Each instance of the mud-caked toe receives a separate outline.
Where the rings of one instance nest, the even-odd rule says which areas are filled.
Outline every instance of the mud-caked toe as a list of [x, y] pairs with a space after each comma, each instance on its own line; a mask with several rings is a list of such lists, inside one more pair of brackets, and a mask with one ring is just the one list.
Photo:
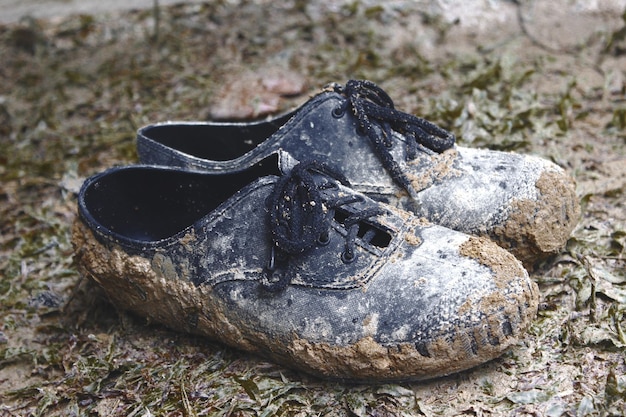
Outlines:
[[[487, 236], [512, 253], [529, 266], [548, 255], [556, 253], [561, 250], [579, 220], [580, 208], [573, 179], [554, 163], [538, 157], [513, 153], [458, 147], [450, 151], [455, 155], [431, 185], [418, 193], [413, 203], [401, 199], [406, 206], [415, 203], [414, 210], [417, 215], [423, 216], [438, 224], [470, 234]], [[462, 211], [464, 216], [457, 216]]]
[[77, 262], [82, 273], [97, 281], [116, 305], [178, 330], [200, 334], [320, 377], [361, 382], [407, 381], [431, 378], [467, 369], [495, 358], [520, 340], [537, 312], [537, 289], [520, 263], [511, 254], [490, 241], [431, 224], [404, 211], [376, 202], [344, 185], [346, 179], [317, 163], [302, 163], [281, 172], [273, 155], [241, 172], [228, 174], [192, 172], [152, 166], [117, 167], [88, 179], [79, 193], [79, 215], [72, 230]]

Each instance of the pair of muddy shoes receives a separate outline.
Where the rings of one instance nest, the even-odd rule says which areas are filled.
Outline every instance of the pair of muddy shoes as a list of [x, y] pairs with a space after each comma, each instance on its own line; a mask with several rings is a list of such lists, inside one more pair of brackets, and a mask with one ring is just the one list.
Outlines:
[[536, 314], [539, 292], [516, 255], [526, 264], [561, 249], [577, 221], [579, 211], [572, 180], [556, 165], [535, 157], [455, 146], [453, 135], [429, 122], [396, 110], [387, 94], [369, 81], [349, 81], [345, 86], [333, 85], [290, 114], [258, 123], [163, 123], [140, 129], [137, 144], [142, 165], [113, 168], [86, 180], [79, 194], [79, 215], [73, 235], [80, 271], [100, 283], [115, 304], [176, 329], [201, 334], [318, 376], [361, 382], [407, 381], [436, 377], [469, 368], [495, 358], [520, 339]]

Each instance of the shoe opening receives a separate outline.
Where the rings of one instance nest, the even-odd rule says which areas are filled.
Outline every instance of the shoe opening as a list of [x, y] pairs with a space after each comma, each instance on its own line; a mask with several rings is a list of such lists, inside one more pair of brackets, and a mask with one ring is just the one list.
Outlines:
[[271, 120], [252, 123], [213, 123], [209, 124], [197, 123], [180, 124], [176, 123], [156, 125], [143, 129], [141, 135], [176, 150], [198, 158], [216, 161], [221, 161], [235, 159], [243, 155], [253, 149], [277, 131], [294, 113], [289, 113]]
[[221, 174], [211, 174], [143, 166], [123, 168], [109, 173], [95, 179], [85, 190], [79, 203], [81, 214], [100, 228], [104, 228], [121, 238], [149, 242], [167, 238], [185, 229], [212, 211], [242, 188], [261, 177], [272, 175], [279, 175], [277, 155], [272, 155], [248, 169], [237, 173]]

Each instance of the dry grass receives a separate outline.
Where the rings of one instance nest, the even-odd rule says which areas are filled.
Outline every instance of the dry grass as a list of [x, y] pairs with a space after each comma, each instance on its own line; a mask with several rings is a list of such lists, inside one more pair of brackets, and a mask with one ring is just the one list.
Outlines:
[[[0, 27], [0, 262], [0, 415], [259, 416], [391, 416], [482, 415], [615, 416], [626, 414], [625, 316], [626, 308], [626, 206], [624, 193], [626, 182], [626, 20], [615, 19], [571, 50], [555, 51], [528, 38], [519, 27], [503, 29], [502, 42], [468, 36], [455, 26], [405, 6], [401, 8], [366, 7], [355, 2], [336, 13], [316, 10], [297, 0], [270, 8], [243, 1], [221, 1], [108, 16], [73, 16], [56, 22], [27, 21]], [[314, 92], [326, 82], [368, 77], [388, 90], [399, 108], [415, 112], [455, 131], [463, 144], [535, 153], [558, 162], [577, 178], [584, 215], [565, 251], [533, 271], [542, 291], [541, 311], [527, 338], [503, 357], [471, 371], [420, 384], [353, 386], [315, 380], [201, 338], [175, 333], [113, 309], [95, 285], [79, 277], [72, 262], [69, 228], [75, 211], [75, 193], [85, 177], [110, 166], [135, 162], [134, 133], [139, 126], [164, 119], [203, 119], [225, 86], [237, 82], [236, 74], [252, 71], [262, 77], [267, 66], [288, 69], [305, 77]], [[303, 96], [279, 102], [281, 109], [305, 100]]]

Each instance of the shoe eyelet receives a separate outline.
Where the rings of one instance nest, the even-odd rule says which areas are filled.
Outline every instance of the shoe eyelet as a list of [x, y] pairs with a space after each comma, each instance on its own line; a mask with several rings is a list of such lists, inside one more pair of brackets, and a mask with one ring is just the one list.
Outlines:
[[321, 234], [320, 235], [317, 240], [317, 244], [321, 246], [327, 246], [330, 242], [330, 234], [327, 232]]
[[356, 254], [356, 253], [349, 254], [349, 253], [345, 251], [341, 253], [341, 259], [345, 264], [349, 264], [355, 261], [357, 257]]
[[383, 142], [385, 147], [385, 148], [390, 149], [392, 149], [394, 145], [392, 141], [390, 139], [389, 141], [385, 141]]
[[334, 108], [331, 113], [334, 118], [342, 118], [345, 114], [345, 110], [342, 106], [338, 106]]

